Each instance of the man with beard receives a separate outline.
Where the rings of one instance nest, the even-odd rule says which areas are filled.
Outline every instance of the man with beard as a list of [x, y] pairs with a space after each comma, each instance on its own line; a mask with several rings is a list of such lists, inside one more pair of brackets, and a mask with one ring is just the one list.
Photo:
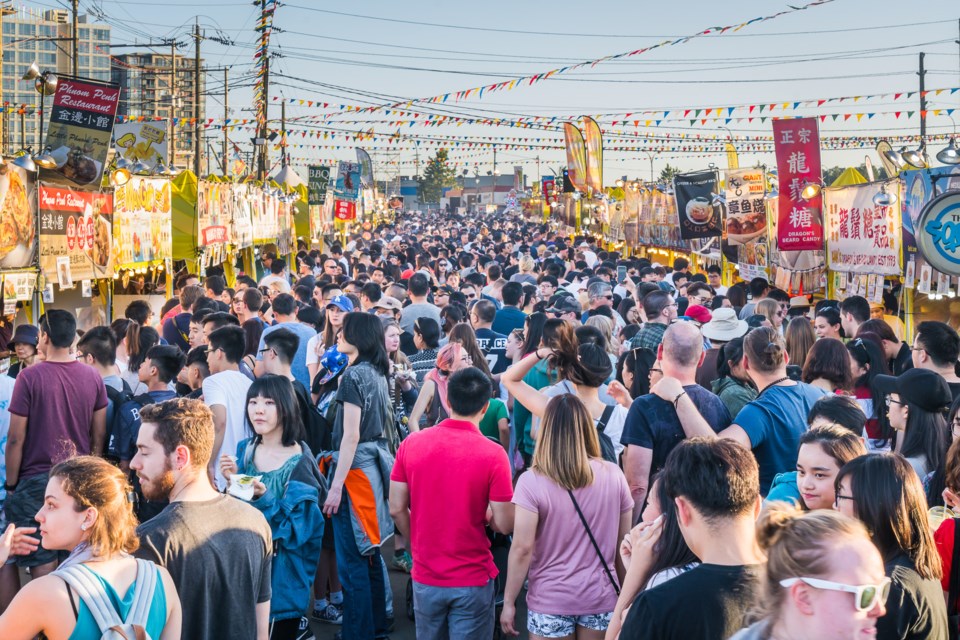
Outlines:
[[213, 413], [201, 401], [182, 398], [143, 407], [140, 414], [142, 423], [137, 439], [137, 452], [129, 466], [139, 477], [143, 494], [149, 500], [169, 500], [170, 504], [158, 515], [138, 528], [141, 545], [136, 555], [165, 567], [173, 577], [183, 609], [182, 637], [200, 640], [268, 640], [271, 591], [272, 536], [270, 527], [260, 511], [239, 499], [216, 492], [210, 482], [207, 469], [214, 441]]

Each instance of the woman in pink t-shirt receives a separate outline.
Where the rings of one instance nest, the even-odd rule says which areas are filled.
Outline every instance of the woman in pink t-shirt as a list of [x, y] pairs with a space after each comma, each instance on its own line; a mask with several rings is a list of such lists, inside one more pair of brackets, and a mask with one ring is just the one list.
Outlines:
[[517, 505], [513, 540], [510, 553], [501, 623], [505, 634], [517, 636], [515, 602], [525, 579], [529, 579], [527, 596], [528, 616], [527, 627], [531, 638], [565, 638], [575, 634], [579, 638], [602, 639], [616, 604], [622, 570], [616, 553], [619, 540], [629, 531], [633, 502], [624, 476], [617, 465], [603, 460], [594, 422], [581, 400], [571, 393], [551, 398], [546, 408], [530, 471], [520, 476], [512, 501]]

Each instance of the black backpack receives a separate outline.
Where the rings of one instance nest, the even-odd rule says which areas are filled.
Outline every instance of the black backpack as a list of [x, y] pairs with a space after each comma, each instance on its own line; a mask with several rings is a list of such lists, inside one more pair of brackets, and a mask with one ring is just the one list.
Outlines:
[[613, 405], [607, 405], [604, 410], [596, 425], [601, 452], [603, 459], [617, 464], [617, 458], [613, 441], [604, 431], [606, 425], [612, 415], [615, 408]]
[[115, 465], [119, 463], [119, 458], [113, 448], [115, 435], [115, 423], [118, 417], [120, 408], [133, 398], [133, 392], [128, 384], [125, 380], [121, 380], [123, 388], [119, 390], [109, 385], [105, 385], [107, 396], [113, 407], [113, 414], [112, 419], [106, 425], [106, 444], [104, 456], [110, 462]]

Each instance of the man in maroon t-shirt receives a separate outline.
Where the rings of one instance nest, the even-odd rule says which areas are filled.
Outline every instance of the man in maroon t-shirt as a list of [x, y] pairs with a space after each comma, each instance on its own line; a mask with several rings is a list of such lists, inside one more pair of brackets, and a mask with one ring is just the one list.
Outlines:
[[[36, 526], [34, 517], [43, 505], [49, 471], [55, 463], [76, 455], [102, 455], [105, 441], [107, 394], [99, 372], [77, 361], [72, 347], [76, 336], [76, 319], [68, 310], [49, 310], [40, 321], [38, 350], [45, 359], [19, 372], [9, 407], [10, 423], [6, 452], [6, 469], [5, 488], [8, 492], [4, 507], [7, 521], [22, 527]], [[11, 596], [20, 588], [17, 566], [30, 567], [33, 579], [45, 575], [56, 568], [56, 552], [41, 547], [34, 553], [16, 558], [17, 564], [7, 564], [0, 569], [1, 593]], [[9, 603], [0, 602], [0, 608]]]
[[487, 409], [491, 395], [491, 381], [478, 369], [471, 367], [459, 371], [449, 378], [448, 389], [451, 416], [434, 427], [410, 435], [399, 448], [391, 476], [390, 509], [398, 531], [409, 539], [413, 559], [414, 607], [418, 638], [483, 638], [492, 636], [494, 627], [494, 579], [497, 573], [483, 523], [487, 521], [493, 530], [507, 534], [513, 530], [514, 514], [510, 465], [503, 447], [480, 433], [478, 425]]

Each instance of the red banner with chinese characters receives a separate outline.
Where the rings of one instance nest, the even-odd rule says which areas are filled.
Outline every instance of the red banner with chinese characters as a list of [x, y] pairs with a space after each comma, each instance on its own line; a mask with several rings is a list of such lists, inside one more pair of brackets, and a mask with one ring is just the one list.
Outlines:
[[334, 215], [337, 220], [352, 220], [356, 218], [356, 204], [351, 201], [343, 200], [335, 200]]
[[777, 236], [779, 251], [822, 250], [824, 239], [822, 215], [822, 197], [820, 193], [807, 201], [800, 195], [807, 183], [819, 183], [821, 179], [821, 161], [817, 118], [799, 118], [773, 121], [773, 130], [779, 179], [778, 217]]

